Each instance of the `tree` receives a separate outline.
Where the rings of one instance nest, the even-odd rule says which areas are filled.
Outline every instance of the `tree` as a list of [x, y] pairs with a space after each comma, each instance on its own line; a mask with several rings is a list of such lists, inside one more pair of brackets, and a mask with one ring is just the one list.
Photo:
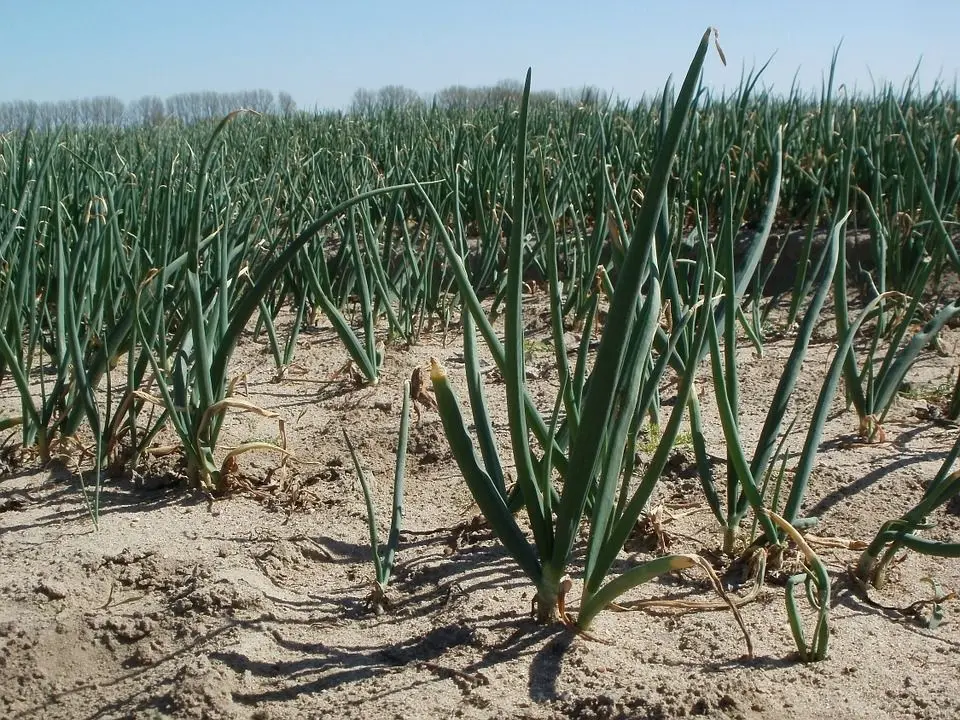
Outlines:
[[417, 106], [421, 106], [423, 102], [419, 94], [415, 91], [409, 88], [398, 85], [388, 85], [380, 89], [377, 94], [377, 102], [379, 110], [394, 109], [400, 109]]
[[0, 103], [0, 131], [22, 130], [32, 125], [39, 129], [49, 129], [61, 126], [81, 128], [92, 127], [120, 127], [124, 125], [156, 125], [170, 118], [186, 123], [221, 117], [240, 108], [252, 109], [263, 114], [278, 112], [289, 116], [296, 112], [296, 105], [289, 93], [281, 92], [276, 99], [271, 91], [261, 89], [230, 93], [219, 93], [210, 91], [175, 94], [164, 100], [156, 96], [144, 96], [126, 106], [117, 97], [105, 96], [51, 102], [15, 101]]
[[296, 103], [291, 95], [286, 92], [282, 91], [277, 94], [277, 109], [280, 116], [289, 117], [296, 113]]
[[10, 102], [0, 103], [0, 131], [21, 130], [39, 123], [39, 108], [38, 103], [31, 101], [14, 101]]
[[377, 104], [377, 92], [362, 88], [355, 91], [351, 102], [350, 111], [357, 114], [367, 114], [376, 110]]
[[128, 110], [129, 123], [148, 126], [153, 126], [162, 123], [166, 116], [165, 108], [163, 100], [156, 96], [144, 96], [132, 103]]

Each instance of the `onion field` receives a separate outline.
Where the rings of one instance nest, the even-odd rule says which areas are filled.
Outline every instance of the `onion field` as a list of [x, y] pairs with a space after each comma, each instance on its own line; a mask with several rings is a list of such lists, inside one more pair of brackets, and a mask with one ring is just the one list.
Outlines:
[[[239, 109], [217, 122], [0, 134], [0, 419], [5, 519], [18, 514], [16, 477], [67, 490], [71, 528], [110, 539], [121, 494], [128, 512], [154, 513], [149, 487], [164, 472], [178, 502], [196, 501], [207, 533], [240, 502], [268, 509], [279, 475], [308, 477], [335, 451], [337, 488], [308, 512], [285, 495], [286, 515], [311, 533], [352, 545], [353, 605], [325, 611], [331, 623], [366, 623], [358, 635], [375, 638], [379, 622], [403, 623], [426, 589], [411, 569], [431, 522], [457, 538], [481, 534], [509, 599], [501, 611], [529, 637], [560, 637], [593, 653], [621, 642], [621, 628], [662, 622], [670, 613], [713, 618], [733, 639], [714, 653], [683, 653], [695, 666], [722, 658], [758, 674], [763, 657], [788, 658], [783, 674], [834, 663], [834, 641], [852, 643], [834, 609], [855, 602], [868, 609], [909, 596], [914, 614], [888, 612], [883, 624], [909, 624], [954, 638], [943, 718], [956, 709], [957, 634], [950, 622], [960, 554], [960, 353], [960, 99], [954, 87], [887, 86], [853, 95], [826, 73], [821, 93], [764, 89], [762, 70], [743, 74], [738, 90], [724, 95], [700, 86], [703, 65], [724, 60], [712, 31], [706, 31], [686, 72], [642, 102], [572, 102], [536, 96], [536, 73], [527, 73], [524, 93], [498, 107], [389, 109], [276, 117]], [[510, 705], [497, 704], [496, 662], [484, 660], [442, 680], [488, 705], [471, 705], [472, 717], [492, 717], [530, 701], [529, 718], [586, 714], [582, 677], [568, 695], [511, 694]], [[839, 490], [822, 485], [823, 456], [888, 451], [916, 479], [866, 503], [862, 522], [838, 526], [827, 513], [839, 500], [893, 481], [861, 459], [844, 466]], [[387, 701], [350, 699], [319, 664], [328, 703], [232, 685], [233, 712], [326, 713], [356, 701], [372, 717], [389, 716]], [[138, 690], [100, 716], [222, 716]], [[336, 404], [336, 430], [306, 441], [312, 407], [332, 403], [331, 383], [368, 418]], [[436, 678], [447, 657], [424, 647], [390, 666]], [[299, 410], [248, 388], [254, 366], [268, 389], [305, 401]], [[27, 717], [38, 696], [0, 698], [0, 715]], [[50, 686], [41, 693], [65, 717], [83, 716]], [[605, 714], [584, 717], [652, 716], [651, 705], [628, 705]], [[147, 520], [136, 536], [161, 548], [175, 540], [150, 535]], [[732, 692], [741, 717], [768, 717]], [[673, 481], [679, 456], [689, 480], [679, 498]], [[904, 570], [911, 563], [936, 563], [940, 576]], [[511, 667], [534, 667], [539, 656], [519, 654]], [[256, 663], [224, 660], [217, 661], [239, 674]], [[451, 708], [437, 699], [425, 715], [444, 716]], [[761, 613], [781, 635], [761, 631], [754, 613]], [[92, 576], [123, 585], [104, 564]], [[924, 451], [912, 452], [907, 438], [924, 433]], [[428, 446], [443, 472], [422, 460]]]

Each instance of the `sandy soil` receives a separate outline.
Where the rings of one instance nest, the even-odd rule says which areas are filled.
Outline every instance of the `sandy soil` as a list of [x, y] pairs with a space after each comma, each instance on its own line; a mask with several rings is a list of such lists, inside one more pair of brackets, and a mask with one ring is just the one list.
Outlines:
[[[285, 469], [269, 454], [243, 456], [238, 491], [214, 502], [184, 486], [168, 459], [141, 479], [112, 478], [102, 488], [99, 530], [95, 530], [75, 476], [58, 466], [42, 468], [8, 450], [0, 482], [0, 713], [5, 718], [551, 718], [949, 718], [960, 717], [960, 606], [947, 601], [945, 621], [934, 630], [894, 610], [931, 597], [930, 576], [947, 589], [960, 589], [960, 562], [909, 554], [895, 566], [889, 585], [868, 602], [848, 578], [847, 567], [859, 554], [846, 548], [818, 547], [835, 579], [829, 659], [809, 666], [796, 662], [783, 602], [784, 589], [772, 579], [742, 612], [756, 649], [749, 660], [742, 634], [729, 612], [602, 612], [589, 638], [530, 620], [531, 586], [482, 525], [446, 444], [438, 416], [427, 409], [411, 432], [404, 529], [390, 611], [378, 617], [365, 607], [373, 576], [363, 500], [340, 430], [346, 426], [372, 476], [382, 524], [388, 517], [402, 381], [434, 355], [446, 364], [463, 398], [458, 333], [426, 333], [415, 348], [389, 348], [380, 386], [366, 389], [334, 374], [347, 357], [328, 327], [302, 334], [293, 366], [279, 382], [265, 344], [248, 338], [239, 346], [234, 371], [246, 375], [249, 400], [281, 414], [294, 460]], [[887, 442], [868, 446], [855, 441], [856, 419], [839, 405], [828, 426], [804, 513], [823, 517], [816, 535], [868, 541], [882, 523], [914, 504], [942, 461], [958, 432], [925, 418], [925, 399], [903, 397], [885, 423]], [[689, 449], [680, 446], [655, 499], [674, 550], [715, 551], [720, 531], [703, 501]], [[789, 340], [770, 341], [762, 359], [742, 348], [743, 434], [753, 442], [789, 349]], [[959, 333], [944, 335], [948, 356], [925, 354], [909, 377], [915, 389], [931, 391], [957, 371]], [[808, 416], [832, 349], [829, 323], [809, 356], [793, 408]], [[640, 587], [627, 600], [677, 595], [712, 600], [701, 576], [684, 574]], [[276, 437], [276, 422], [250, 415], [233, 415], [227, 422], [223, 444]], [[529, 361], [542, 404], [551, 405], [556, 383], [551, 351], [533, 341]], [[960, 509], [956, 502], [937, 513], [930, 537], [960, 539]], [[501, 382], [493, 372], [486, 377], [497, 431], [506, 444]], [[715, 418], [712, 388], [706, 375], [699, 389], [707, 418]], [[624, 559], [649, 557], [649, 543], [638, 542], [624, 551]], [[711, 451], [723, 455], [719, 426], [710, 421]], [[548, 337], [542, 321], [531, 319], [531, 339]], [[12, 408], [14, 390], [5, 384], [0, 402]]]

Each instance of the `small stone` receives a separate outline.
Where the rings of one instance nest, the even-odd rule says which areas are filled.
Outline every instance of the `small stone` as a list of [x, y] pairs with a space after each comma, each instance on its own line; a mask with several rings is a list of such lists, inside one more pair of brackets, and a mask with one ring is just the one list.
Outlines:
[[35, 591], [45, 596], [50, 600], [60, 600], [66, 598], [68, 595], [66, 588], [58, 583], [45, 580], [40, 582]]

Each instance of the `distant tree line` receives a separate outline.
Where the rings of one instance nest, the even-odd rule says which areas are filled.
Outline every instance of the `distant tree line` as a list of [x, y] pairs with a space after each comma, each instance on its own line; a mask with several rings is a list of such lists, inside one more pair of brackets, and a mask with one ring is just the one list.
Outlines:
[[[431, 94], [422, 95], [407, 87], [396, 85], [389, 85], [376, 90], [362, 89], [355, 91], [349, 110], [354, 113], [365, 114], [391, 109], [401, 109], [414, 107], [465, 110], [494, 107], [499, 107], [506, 103], [517, 104], [522, 96], [523, 86], [518, 80], [503, 80], [491, 86], [473, 87], [453, 85]], [[560, 92], [545, 90], [531, 92], [531, 103], [563, 103], [587, 105], [597, 105], [606, 103], [610, 95], [595, 87], [587, 86], [580, 89]]]
[[[289, 92], [280, 92], [275, 96], [270, 90], [262, 90], [222, 93], [209, 91], [176, 94], [164, 99], [157, 96], [145, 96], [126, 104], [116, 97], [104, 96], [83, 99], [51, 102], [19, 101], [0, 102], [0, 131], [21, 130], [31, 127], [42, 130], [61, 126], [80, 127], [122, 127], [159, 124], [169, 120], [190, 123], [223, 116], [236, 109], [244, 108], [267, 114], [290, 116], [297, 112], [296, 104]], [[350, 112], [363, 114], [395, 109], [434, 107], [447, 110], [471, 110], [519, 103], [523, 88], [519, 81], [503, 80], [491, 86], [480, 87], [450, 86], [432, 94], [422, 95], [407, 87], [392, 84], [376, 90], [361, 89], [356, 91], [349, 108]], [[531, 103], [604, 104], [609, 96], [597, 88], [588, 86], [577, 90], [558, 92], [549, 90], [532, 92]]]
[[236, 109], [244, 108], [267, 114], [293, 115], [296, 111], [296, 104], [289, 93], [280, 92], [275, 96], [271, 91], [263, 89], [230, 93], [198, 92], [176, 94], [165, 99], [155, 96], [145, 96], [126, 105], [119, 98], [105, 96], [74, 100], [51, 102], [20, 101], [0, 102], [0, 130], [4, 131], [32, 127], [39, 129], [47, 129], [64, 125], [74, 127], [120, 127], [138, 125], [154, 125], [169, 120], [191, 123], [210, 118], [221, 117]]

